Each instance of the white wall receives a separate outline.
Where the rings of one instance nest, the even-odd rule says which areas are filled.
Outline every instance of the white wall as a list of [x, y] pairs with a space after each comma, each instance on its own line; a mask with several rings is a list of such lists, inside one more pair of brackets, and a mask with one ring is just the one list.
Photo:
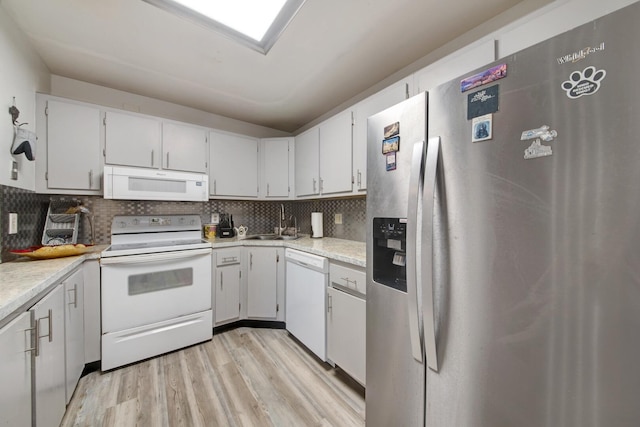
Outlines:
[[281, 131], [229, 118], [173, 103], [84, 82], [52, 74], [51, 81], [51, 90], [49, 94], [108, 107], [116, 108], [175, 120], [259, 138], [289, 136], [289, 134]]
[[[18, 123], [27, 122], [26, 128], [35, 132], [35, 92], [40, 91], [48, 91], [50, 87], [50, 72], [29, 44], [26, 37], [0, 5], [0, 58], [2, 62], [0, 74], [0, 184], [30, 190], [35, 190], [35, 162], [27, 160], [24, 154], [15, 157], [10, 154], [10, 150], [14, 134], [14, 130], [8, 110], [12, 105], [14, 96], [16, 105], [20, 112]], [[13, 160], [17, 160], [19, 173], [17, 181], [11, 179], [11, 168]]]

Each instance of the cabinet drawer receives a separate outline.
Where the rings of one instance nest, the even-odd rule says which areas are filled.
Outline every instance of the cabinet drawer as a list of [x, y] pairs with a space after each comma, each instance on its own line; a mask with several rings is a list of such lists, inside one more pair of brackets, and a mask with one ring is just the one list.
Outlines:
[[224, 249], [213, 251], [216, 255], [216, 266], [220, 267], [221, 266], [236, 264], [240, 264], [240, 248], [232, 248], [228, 249]]
[[366, 294], [366, 276], [365, 271], [354, 266], [349, 266], [339, 263], [331, 262], [329, 272], [331, 283], [350, 289], [362, 294]]

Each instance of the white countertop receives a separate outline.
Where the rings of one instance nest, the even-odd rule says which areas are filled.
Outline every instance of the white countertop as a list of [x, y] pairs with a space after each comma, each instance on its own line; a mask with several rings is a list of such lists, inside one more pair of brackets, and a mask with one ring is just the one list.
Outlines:
[[[46, 293], [57, 283], [88, 259], [98, 259], [102, 250], [106, 249], [109, 245], [97, 245], [84, 255], [45, 260], [34, 260], [23, 258], [10, 262], [0, 263], [0, 326], [6, 324], [16, 314], [27, 309]], [[240, 240], [236, 238], [210, 240], [213, 249], [238, 246], [277, 246], [296, 249], [359, 266], [364, 268], [366, 259], [366, 244], [362, 242], [331, 238], [323, 238], [315, 239], [304, 236], [296, 240], [278, 241]]]
[[303, 236], [296, 240], [287, 240], [283, 241], [275, 240], [239, 240], [236, 238], [218, 238], [210, 240], [212, 244], [213, 249], [238, 246], [281, 246], [287, 248], [297, 249], [328, 258], [362, 267], [366, 266], [366, 244], [362, 242], [331, 238], [311, 238], [307, 236]]
[[107, 245], [99, 245], [83, 255], [44, 260], [34, 260], [23, 258], [10, 262], [0, 263], [0, 325], [4, 324], [6, 319], [19, 310], [26, 310], [30, 304], [34, 303], [47, 292], [53, 286], [88, 259], [99, 259], [99, 253], [107, 247]]

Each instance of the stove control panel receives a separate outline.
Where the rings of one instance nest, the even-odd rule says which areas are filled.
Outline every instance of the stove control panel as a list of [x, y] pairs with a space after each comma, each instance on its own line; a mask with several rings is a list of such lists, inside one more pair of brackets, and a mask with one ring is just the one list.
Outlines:
[[114, 216], [112, 223], [111, 234], [129, 233], [156, 233], [159, 231], [201, 231], [201, 219], [199, 215], [195, 214], [189, 214], [185, 215], [174, 215], [152, 216], [138, 215], [130, 216], [124, 215]]

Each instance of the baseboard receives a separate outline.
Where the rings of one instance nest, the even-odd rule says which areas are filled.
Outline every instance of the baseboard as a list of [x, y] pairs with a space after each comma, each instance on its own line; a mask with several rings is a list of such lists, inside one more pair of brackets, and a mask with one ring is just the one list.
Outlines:
[[240, 327], [262, 328], [279, 329], [285, 329], [286, 325], [285, 322], [277, 321], [269, 321], [248, 319], [245, 319], [223, 325], [212, 328], [214, 334], [223, 332], [234, 329]]

